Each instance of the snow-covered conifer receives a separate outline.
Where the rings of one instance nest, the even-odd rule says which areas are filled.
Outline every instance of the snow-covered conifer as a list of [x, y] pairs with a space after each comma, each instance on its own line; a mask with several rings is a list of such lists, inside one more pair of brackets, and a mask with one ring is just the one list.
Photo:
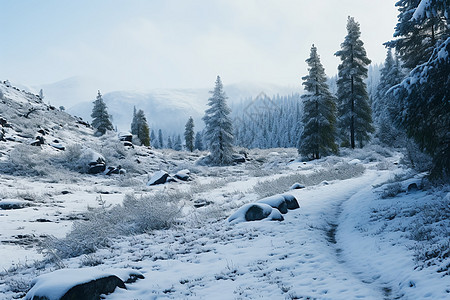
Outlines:
[[436, 46], [444, 41], [449, 36], [450, 28], [450, 17], [449, 4], [448, 0], [399, 0], [396, 4], [400, 13], [398, 16], [398, 22], [395, 28], [394, 37], [395, 39], [386, 43], [387, 46], [395, 48], [402, 61], [407, 69], [413, 69], [418, 65], [427, 62]]
[[139, 109], [136, 114], [137, 126], [137, 135], [141, 142], [143, 146], [150, 146], [150, 141], [149, 128], [147, 120], [143, 111], [144, 110]]
[[372, 123], [371, 110], [366, 85], [363, 80], [367, 77], [367, 67], [371, 61], [367, 57], [363, 44], [360, 38], [361, 33], [359, 23], [355, 21], [353, 17], [349, 17], [347, 24], [347, 35], [344, 41], [341, 45], [341, 49], [334, 54], [341, 58], [341, 63], [338, 67], [338, 79], [337, 83], [338, 91], [337, 90], [339, 119], [338, 124], [343, 145], [348, 145], [355, 149], [356, 141], [361, 148], [370, 138], [370, 133], [375, 132]]
[[159, 148], [162, 148], [160, 149], [164, 148], [164, 144], [162, 131], [160, 128], [158, 131], [158, 140]]
[[178, 134], [175, 140], [173, 147], [173, 149], [177, 151], [181, 151], [182, 149], [182, 143], [181, 136]]
[[113, 130], [113, 126], [110, 120], [110, 116], [107, 111], [107, 107], [102, 98], [100, 91], [98, 91], [97, 99], [93, 102], [94, 106], [92, 111], [91, 116], [93, 120], [92, 122], [92, 126], [96, 129], [96, 134], [101, 135], [105, 134], [107, 130]]
[[302, 78], [306, 93], [301, 97], [303, 101], [304, 107], [303, 121], [304, 127], [299, 144], [299, 153], [312, 158], [317, 159], [324, 155], [337, 152], [338, 148], [335, 142], [335, 138], [336, 108], [335, 99], [329, 91], [326, 75], [317, 52], [317, 48], [313, 45], [311, 49], [310, 57], [306, 61], [309, 67], [309, 74]]
[[232, 124], [230, 116], [231, 111], [226, 102], [227, 97], [223, 89], [223, 85], [219, 76], [217, 77], [214, 90], [209, 92], [212, 94], [208, 101], [209, 108], [205, 112], [203, 119], [206, 125], [205, 129], [204, 138], [210, 152], [210, 156], [212, 164], [224, 165], [232, 162], [233, 150], [233, 133]]
[[184, 134], [185, 140], [186, 149], [191, 152], [193, 152], [194, 148], [194, 121], [192, 117], [190, 117], [187, 122], [185, 126], [185, 130]]
[[195, 136], [195, 140], [194, 145], [195, 149], [200, 150], [198, 151], [203, 151], [204, 149], [202, 138], [202, 135], [200, 131], [198, 131]]
[[400, 111], [401, 119], [401, 124], [406, 128], [407, 134], [415, 140], [421, 149], [428, 153], [433, 159], [433, 167], [431, 175], [435, 177], [441, 177], [450, 176], [450, 137], [449, 133], [450, 123], [450, 37], [434, 50], [433, 54], [428, 62], [420, 65], [413, 69], [403, 82], [394, 88], [395, 92], [396, 98], [403, 101], [404, 109]]
[[159, 148], [159, 146], [157, 142], [156, 136], [154, 131], [152, 128], [150, 135], [150, 140], [155, 148]]

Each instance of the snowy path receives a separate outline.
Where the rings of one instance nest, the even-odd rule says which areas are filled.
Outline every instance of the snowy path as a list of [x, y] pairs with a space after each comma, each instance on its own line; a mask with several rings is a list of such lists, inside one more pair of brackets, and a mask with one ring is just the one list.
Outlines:
[[[130, 265], [140, 267], [146, 278], [131, 285], [128, 290], [119, 290], [106, 299], [138, 299], [167, 298], [226, 299], [252, 298], [291, 299], [383, 299], [385, 294], [378, 284], [364, 283], [361, 279], [361, 274], [349, 267], [340, 257], [339, 252], [346, 245], [334, 244], [333, 225], [337, 222], [340, 208], [342, 204], [360, 190], [369, 188], [382, 177], [381, 172], [369, 171], [361, 177], [292, 192], [299, 200], [302, 209], [288, 212], [284, 222], [256, 222], [244, 223], [232, 226], [224, 222], [197, 229], [155, 235], [151, 242], [147, 239], [139, 242], [139, 249], [130, 249], [126, 260], [133, 261], [133, 257], [154, 256], [158, 253], [162, 253], [162, 258], [154, 260], [145, 259], [136, 261]], [[169, 249], [161, 249], [162, 241], [171, 241]]]

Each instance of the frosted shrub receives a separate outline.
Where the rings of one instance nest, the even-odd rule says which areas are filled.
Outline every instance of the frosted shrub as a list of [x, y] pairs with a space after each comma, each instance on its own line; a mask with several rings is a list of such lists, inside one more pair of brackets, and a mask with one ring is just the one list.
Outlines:
[[254, 186], [254, 190], [260, 197], [265, 197], [285, 192], [289, 190], [293, 183], [299, 182], [307, 186], [316, 185], [324, 181], [339, 180], [343, 180], [362, 175], [365, 169], [363, 165], [350, 165], [346, 163], [338, 165], [322, 170], [315, 171], [314, 173], [305, 175], [301, 174], [296, 174], [284, 176], [271, 180], [261, 181]]
[[87, 215], [88, 221], [79, 221], [74, 223], [71, 231], [63, 239], [49, 238], [46, 243], [44, 251], [51, 256], [61, 258], [72, 257], [95, 252], [99, 248], [110, 247], [112, 239], [122, 236], [145, 233], [152, 230], [169, 228], [181, 216], [181, 209], [179, 206], [179, 201], [184, 194], [176, 192], [166, 193], [161, 192], [151, 196], [144, 196], [126, 195], [122, 205], [117, 205], [109, 209], [103, 207], [99, 209], [93, 210]]
[[402, 185], [399, 183], [394, 183], [386, 186], [386, 187], [383, 191], [382, 195], [380, 196], [384, 199], [389, 198], [392, 198], [403, 192]]
[[47, 175], [48, 170], [43, 169], [41, 165], [46, 165], [49, 163], [47, 155], [41, 151], [41, 148], [29, 145], [23, 144], [19, 144], [11, 151], [10, 155], [10, 159], [7, 161], [3, 161], [0, 166], [2, 172], [11, 174], [20, 175], [30, 175], [34, 176], [39, 175]]

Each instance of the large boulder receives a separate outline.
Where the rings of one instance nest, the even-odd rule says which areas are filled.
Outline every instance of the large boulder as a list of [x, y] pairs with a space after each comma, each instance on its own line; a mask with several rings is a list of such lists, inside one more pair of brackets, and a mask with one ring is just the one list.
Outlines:
[[281, 194], [281, 195], [284, 199], [287, 205], [287, 209], [292, 210], [300, 208], [299, 204], [297, 200], [293, 195], [289, 194]]
[[179, 171], [173, 176], [177, 179], [184, 181], [188, 181], [190, 178], [190, 171], [188, 169], [184, 169]]
[[144, 278], [139, 272], [127, 270], [119, 270], [119, 274], [101, 271], [94, 268], [85, 268], [83, 269], [63, 269], [42, 275], [36, 278], [32, 281], [32, 287], [25, 297], [26, 300], [76, 300], [80, 299], [87, 300], [96, 300], [101, 299], [99, 295], [112, 293], [117, 287], [126, 289], [125, 282], [134, 282], [129, 279]]
[[147, 184], [147, 186], [162, 184], [166, 183], [169, 177], [169, 174], [165, 171], [162, 170], [155, 172], [150, 179]]
[[284, 219], [279, 210], [276, 209], [267, 204], [261, 203], [252, 203], [244, 205], [240, 208], [228, 218], [228, 221], [234, 223], [249, 221], [266, 220], [272, 220], [283, 221]]
[[288, 211], [287, 203], [286, 202], [285, 198], [281, 195], [275, 195], [273, 196], [267, 197], [257, 201], [257, 203], [263, 203], [269, 205], [274, 208], [278, 209], [282, 214], [286, 214]]
[[294, 183], [290, 188], [290, 190], [298, 189], [302, 189], [306, 187], [305, 186], [299, 183]]
[[106, 168], [106, 161], [104, 157], [102, 155], [95, 151], [89, 148], [87, 148], [83, 150], [83, 151], [81, 160], [86, 163], [87, 163], [88, 167], [88, 173], [92, 174], [96, 174], [104, 172]]
[[118, 135], [120, 141], [128, 142], [132, 142], [132, 134], [128, 132], [120, 132]]
[[232, 157], [233, 163], [237, 164], [238, 163], [245, 163], [246, 161], [246, 157], [242, 154], [233, 154]]

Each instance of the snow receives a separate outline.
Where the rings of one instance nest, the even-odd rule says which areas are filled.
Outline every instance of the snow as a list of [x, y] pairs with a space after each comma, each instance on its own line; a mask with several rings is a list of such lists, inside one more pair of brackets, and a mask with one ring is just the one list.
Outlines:
[[147, 186], [154, 185], [155, 183], [156, 182], [165, 176], [169, 175], [168, 174], [166, 171], [160, 170], [154, 173], [153, 174], [150, 179], [147, 183]]
[[[119, 165], [120, 160], [111, 161], [117, 153], [132, 157], [123, 166], [129, 171], [126, 176], [89, 175], [65, 168], [70, 159], [66, 155], [64, 163], [45, 170], [44, 163], [40, 164], [39, 175], [0, 173], [0, 202], [28, 203], [24, 208], [13, 210], [0, 210], [0, 269], [0, 299], [23, 298], [28, 291], [30, 282], [42, 273], [29, 295], [40, 290], [60, 295], [70, 286], [104, 274], [118, 274], [116, 269], [139, 270], [145, 277], [105, 297], [110, 300], [129, 299], [308, 299], [449, 299], [450, 289], [448, 269], [450, 258], [444, 255], [425, 260], [424, 255], [440, 247], [448, 247], [450, 222], [447, 213], [450, 202], [450, 191], [448, 185], [435, 189], [423, 189], [422, 178], [400, 163], [402, 154], [390, 150], [371, 148], [342, 150], [340, 155], [304, 163], [297, 160], [297, 149], [250, 150], [247, 163], [225, 167], [204, 167], [195, 163], [205, 152], [190, 153], [167, 150], [150, 150], [139, 146], [126, 150], [114, 134], [98, 139], [92, 137], [92, 129], [74, 127], [70, 120], [65, 120], [59, 130], [54, 130], [55, 120], [47, 126], [51, 131], [46, 137], [49, 141], [57, 139], [69, 147], [71, 142], [80, 144], [105, 157], [110, 165]], [[139, 198], [152, 196], [158, 193], [174, 194], [183, 216], [171, 227], [128, 236], [111, 236], [108, 245], [91, 253], [75, 257], [58, 259], [52, 248], [45, 247], [46, 237], [64, 238], [76, 222], [84, 224], [87, 216], [94, 212], [105, 213], [112, 207], [122, 204], [127, 193]], [[289, 211], [282, 222], [255, 221], [245, 222], [245, 209], [252, 205], [261, 205], [269, 214], [281, 216], [280, 211], [261, 203], [254, 204], [260, 197], [254, 187], [288, 177], [284, 190], [269, 195], [288, 192], [298, 200], [301, 209]], [[333, 170], [337, 167], [355, 168], [354, 164], [366, 170], [345, 180], [323, 178], [328, 184], [309, 184], [303, 189], [288, 190], [290, 186], [324, 170]], [[179, 170], [191, 170], [192, 181], [150, 187], [146, 185], [148, 174], [164, 169], [172, 175]], [[33, 148], [32, 158], [61, 158], [64, 152], [46, 146]], [[8, 155], [19, 143], [0, 142], [3, 163], [8, 161]], [[390, 184], [399, 184], [399, 194], [387, 199], [381, 196]], [[411, 182], [418, 183], [419, 189], [413, 192], [404, 191]], [[195, 200], [204, 200], [206, 206], [195, 208]], [[104, 152], [106, 145], [113, 145], [112, 150]], [[141, 164], [132, 164], [137, 155]], [[14, 93], [0, 84], [2, 90]], [[8, 128], [8, 134], [14, 136], [13, 130]], [[9, 123], [14, 119], [4, 115]], [[54, 112], [57, 119], [63, 116]], [[273, 151], [280, 155], [269, 155]]]
[[[242, 222], [246, 222], [246, 220], [245, 216], [250, 207], [256, 206], [262, 209], [264, 213], [263, 214], [268, 216], [263, 219], [264, 220], [279, 220], [283, 218], [280, 212], [279, 211], [268, 204], [264, 203], [252, 203], [244, 205], [235, 212], [228, 218], [228, 221], [234, 224]], [[284, 202], [284, 197], [283, 200]]]
[[33, 299], [33, 297], [46, 297], [50, 300], [58, 300], [68, 291], [74, 286], [89, 282], [97, 279], [110, 276], [115, 275], [125, 282], [131, 274], [141, 274], [133, 270], [126, 270], [106, 271], [95, 268], [84, 268], [82, 269], [63, 269], [42, 275], [36, 278], [31, 282], [32, 288], [27, 294], [25, 299]]

